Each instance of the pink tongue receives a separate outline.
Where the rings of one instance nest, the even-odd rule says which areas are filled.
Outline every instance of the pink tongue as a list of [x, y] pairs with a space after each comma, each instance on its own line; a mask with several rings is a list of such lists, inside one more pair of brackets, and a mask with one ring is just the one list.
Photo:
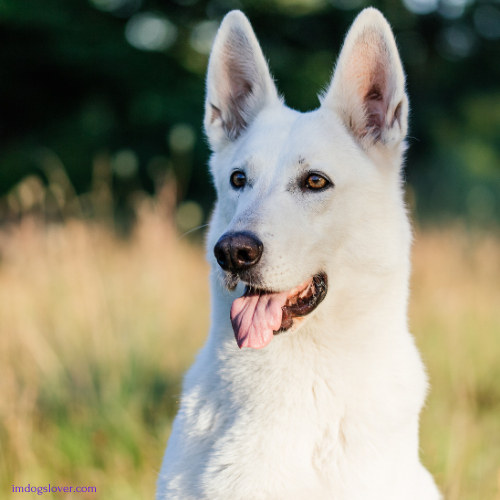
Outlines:
[[280, 328], [282, 320], [282, 307], [285, 305], [289, 291], [278, 293], [267, 293], [259, 294], [250, 292], [235, 300], [232, 305], [230, 315], [232, 325], [237, 343], [240, 349], [243, 347], [249, 347], [257, 349], [261, 349], [269, 344], [273, 337], [273, 332]]

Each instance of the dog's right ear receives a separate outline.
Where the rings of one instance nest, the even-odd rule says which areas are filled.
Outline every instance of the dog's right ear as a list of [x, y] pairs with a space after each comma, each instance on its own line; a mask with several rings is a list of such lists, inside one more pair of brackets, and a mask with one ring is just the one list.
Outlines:
[[242, 12], [236, 10], [227, 14], [223, 20], [215, 40], [210, 57], [207, 75], [204, 127], [212, 149], [217, 152], [230, 142], [236, 140], [263, 108], [279, 99], [275, 86], [257, 39], [248, 20]]

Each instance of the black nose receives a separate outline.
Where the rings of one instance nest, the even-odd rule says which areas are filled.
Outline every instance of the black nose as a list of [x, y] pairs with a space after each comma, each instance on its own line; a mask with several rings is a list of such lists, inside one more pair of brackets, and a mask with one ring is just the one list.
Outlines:
[[218, 263], [224, 270], [234, 272], [241, 272], [256, 264], [261, 258], [263, 251], [263, 244], [252, 232], [246, 232], [225, 233], [218, 241], [214, 248], [214, 253]]

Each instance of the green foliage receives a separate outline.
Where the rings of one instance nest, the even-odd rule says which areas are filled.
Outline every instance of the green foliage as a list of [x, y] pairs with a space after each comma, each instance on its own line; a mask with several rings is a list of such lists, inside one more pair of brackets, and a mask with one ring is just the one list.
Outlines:
[[[304, 111], [318, 106], [317, 94], [327, 85], [345, 33], [358, 11], [369, 3], [363, 0], [182, 0], [165, 2], [146, 0], [7, 0], [0, 1], [0, 78], [0, 193], [7, 193], [22, 177], [34, 172], [47, 182], [47, 174], [40, 160], [40, 148], [49, 148], [60, 159], [78, 193], [90, 191], [93, 180], [93, 164], [98, 154], [132, 150], [137, 157], [139, 169], [126, 178], [114, 174], [114, 207], [125, 214], [133, 192], [138, 190], [155, 191], [155, 175], [150, 171], [153, 158], [165, 158], [164, 168], [173, 170], [179, 182], [178, 202], [185, 198], [199, 201], [207, 214], [214, 197], [206, 166], [209, 152], [201, 130], [204, 96], [204, 81], [210, 37], [223, 15], [233, 8], [242, 8], [250, 18], [281, 90], [290, 106]], [[419, 16], [398, 0], [377, 0], [368, 4], [381, 8], [394, 28], [407, 74], [412, 113], [406, 178], [416, 194], [418, 215], [427, 218], [465, 215], [475, 222], [487, 223], [500, 215], [500, 128], [498, 83], [500, 79], [500, 22], [495, 16], [499, 7], [471, 2], [441, 2], [438, 11]], [[172, 150], [169, 133], [177, 124], [186, 124], [196, 133], [193, 146], [180, 154]], [[170, 31], [137, 40], [132, 29], [145, 15], [161, 18]], [[414, 10], [433, 5], [431, 0], [405, 0]], [[142, 43], [155, 50], [135, 48]]]

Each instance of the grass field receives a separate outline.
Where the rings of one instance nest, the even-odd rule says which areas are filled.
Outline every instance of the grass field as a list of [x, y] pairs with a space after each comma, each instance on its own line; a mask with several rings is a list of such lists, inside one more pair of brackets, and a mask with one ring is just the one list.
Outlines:
[[[156, 478], [177, 405], [181, 377], [206, 337], [209, 312], [207, 279], [208, 271], [201, 247], [178, 238], [172, 226], [147, 200], [142, 203], [137, 227], [129, 241], [118, 238], [106, 227], [76, 220], [45, 227], [29, 216], [0, 232], [0, 499], [20, 499], [19, 493], [12, 493], [12, 485], [96, 486], [97, 494], [44, 494], [42, 498], [126, 500], [153, 498]], [[458, 227], [416, 231], [410, 316], [412, 328], [428, 368], [433, 387], [422, 417], [421, 454], [448, 500], [500, 500], [500, 237], [466, 231]]]

